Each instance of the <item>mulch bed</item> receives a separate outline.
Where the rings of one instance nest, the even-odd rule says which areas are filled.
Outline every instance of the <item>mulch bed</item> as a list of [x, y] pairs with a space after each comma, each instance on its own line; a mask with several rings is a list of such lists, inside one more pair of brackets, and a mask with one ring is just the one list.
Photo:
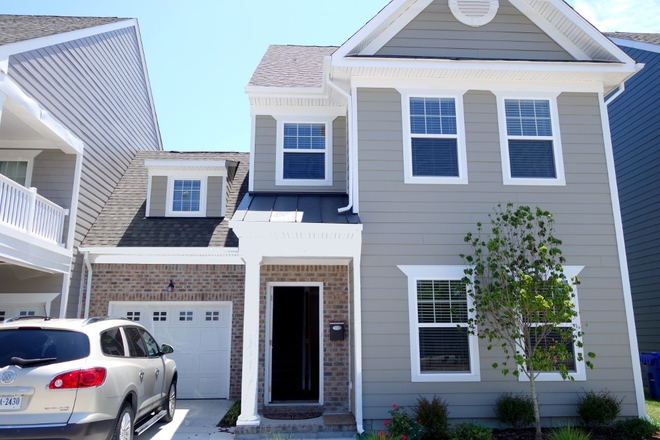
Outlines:
[[[502, 430], [498, 429], [493, 430], [493, 440], [535, 440], [535, 428], [528, 428], [526, 429], [506, 429]], [[590, 440], [619, 440], [619, 438], [612, 429], [601, 429], [593, 432], [592, 430]], [[552, 429], [543, 429], [543, 433], [544, 439], [548, 439]], [[660, 435], [657, 435], [653, 438], [660, 438]]]

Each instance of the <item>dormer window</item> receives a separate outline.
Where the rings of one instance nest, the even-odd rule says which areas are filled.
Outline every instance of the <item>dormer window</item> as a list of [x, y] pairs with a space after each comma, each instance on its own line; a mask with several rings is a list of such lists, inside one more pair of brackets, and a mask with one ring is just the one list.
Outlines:
[[145, 165], [149, 172], [149, 184], [146, 213], [147, 217], [224, 217], [225, 211], [227, 165], [225, 161], [185, 161], [163, 160], [146, 160]]
[[276, 185], [283, 186], [329, 186], [333, 185], [332, 174], [332, 119], [324, 116], [317, 117], [278, 118], [278, 129], [276, 167]]

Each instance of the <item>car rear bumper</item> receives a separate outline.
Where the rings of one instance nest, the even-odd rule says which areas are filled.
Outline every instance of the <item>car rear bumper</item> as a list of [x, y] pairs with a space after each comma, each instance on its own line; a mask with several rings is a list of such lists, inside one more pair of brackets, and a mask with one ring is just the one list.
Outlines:
[[92, 423], [59, 425], [39, 425], [17, 426], [0, 426], [0, 439], [16, 440], [107, 440], [111, 438], [115, 424], [115, 420], [107, 420]]

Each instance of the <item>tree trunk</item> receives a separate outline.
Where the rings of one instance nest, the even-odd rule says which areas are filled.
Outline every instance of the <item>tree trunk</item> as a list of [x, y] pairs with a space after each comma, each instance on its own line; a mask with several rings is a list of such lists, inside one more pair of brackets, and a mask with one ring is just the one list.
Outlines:
[[535, 383], [535, 375], [533, 369], [530, 368], [530, 377], [529, 375], [530, 382], [531, 394], [533, 405], [535, 422], [536, 426], [536, 431], [535, 440], [542, 440], [542, 435], [540, 413], [538, 404], [538, 400], [536, 392]]

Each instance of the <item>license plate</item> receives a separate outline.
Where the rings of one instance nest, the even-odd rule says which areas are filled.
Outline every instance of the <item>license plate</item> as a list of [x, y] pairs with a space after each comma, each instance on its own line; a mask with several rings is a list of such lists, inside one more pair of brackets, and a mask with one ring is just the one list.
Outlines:
[[0, 395], [0, 410], [7, 409], [20, 409], [22, 401], [22, 395]]

